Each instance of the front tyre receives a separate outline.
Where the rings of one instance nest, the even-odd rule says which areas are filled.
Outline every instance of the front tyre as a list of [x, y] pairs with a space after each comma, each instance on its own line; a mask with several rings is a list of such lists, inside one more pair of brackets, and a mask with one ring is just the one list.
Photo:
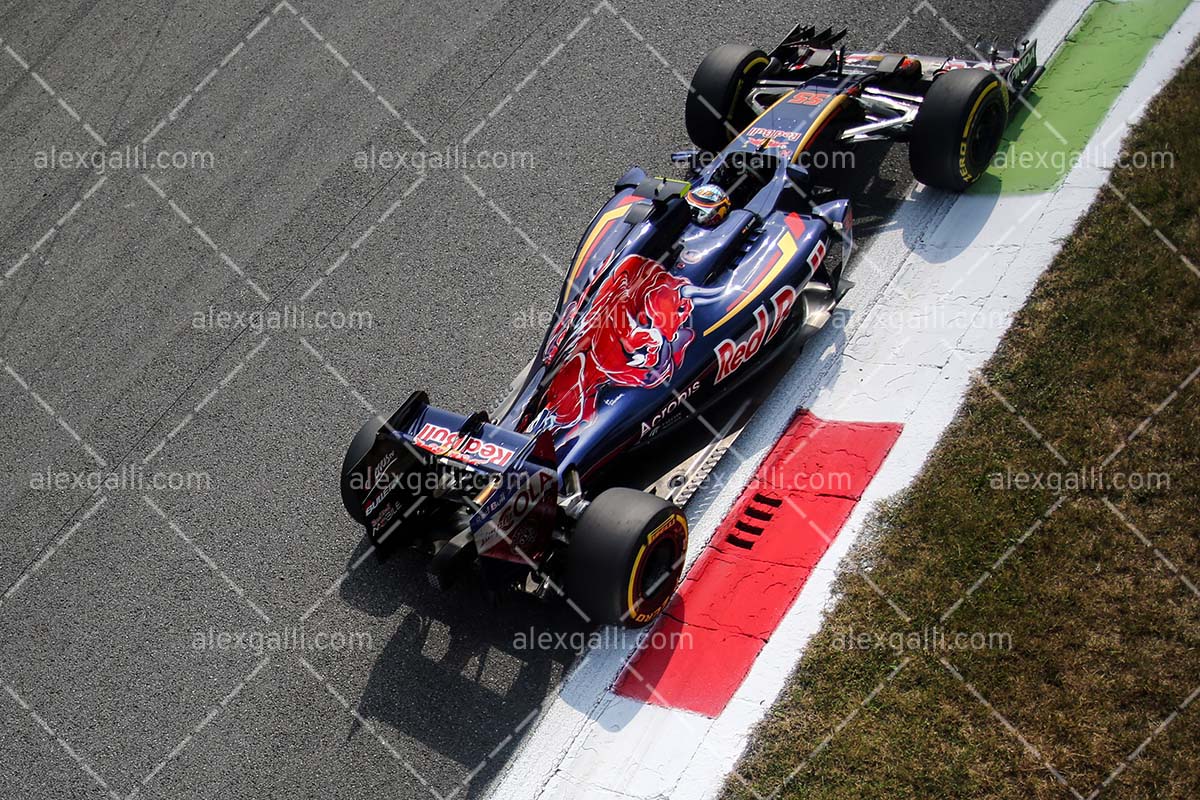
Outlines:
[[964, 68], [945, 73], [934, 80], [920, 106], [912, 128], [909, 147], [910, 165], [915, 178], [925, 185], [961, 193], [982, 176], [997, 151], [1008, 120], [1008, 92], [995, 74], [982, 69]]
[[586, 509], [576, 525], [567, 551], [566, 594], [593, 622], [639, 628], [650, 623], [659, 616], [674, 593], [682, 574], [687, 548], [687, 523], [682, 511], [672, 503], [648, 493], [626, 488], [612, 488], [600, 494]]
[[752, 119], [752, 111], [746, 102], [748, 90], [757, 76], [768, 63], [769, 59], [761, 50], [741, 45], [727, 44], [716, 48], [707, 55], [695, 72], [685, 106], [685, 124], [690, 140], [702, 150], [715, 153], [724, 149]]

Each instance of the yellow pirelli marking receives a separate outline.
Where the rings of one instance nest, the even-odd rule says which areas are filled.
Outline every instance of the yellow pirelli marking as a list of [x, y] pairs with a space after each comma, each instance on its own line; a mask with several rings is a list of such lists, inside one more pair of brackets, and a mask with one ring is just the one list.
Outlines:
[[[960, 154], [959, 163], [960, 173], [964, 180], [973, 181], [977, 177], [968, 169], [967, 160], [967, 155], [970, 131], [979, 110], [985, 98], [994, 90], [1000, 89], [1001, 84], [997, 81], [990, 84], [978, 97], [969, 115], [962, 134], [960, 145]], [[1006, 93], [1003, 98], [1006, 111], [1008, 106]]]
[[634, 560], [627, 592], [627, 605], [630, 615], [635, 621], [642, 622], [652, 618], [658, 609], [643, 613], [637, 609], [638, 600], [635, 596], [637, 585], [638, 572], [643, 558], [647, 550], [659, 536], [674, 524], [680, 524], [684, 531], [684, 552], [679, 555], [681, 559], [686, 551], [687, 527], [687, 520], [683, 515], [676, 513], [670, 516], [650, 534], [640, 548]]

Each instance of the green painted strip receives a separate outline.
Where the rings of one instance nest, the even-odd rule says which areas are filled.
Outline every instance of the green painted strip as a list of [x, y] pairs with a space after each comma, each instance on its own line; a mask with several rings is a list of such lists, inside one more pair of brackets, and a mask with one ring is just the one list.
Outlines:
[[1129, 84], [1154, 45], [1167, 33], [1191, 0], [1100, 0], [1091, 6], [1050, 62], [1047, 71], [1031, 91], [1029, 106], [1020, 109], [1012, 121], [989, 171], [970, 191], [985, 194], [1045, 191], [1055, 188], [1074, 164], [1122, 90]]

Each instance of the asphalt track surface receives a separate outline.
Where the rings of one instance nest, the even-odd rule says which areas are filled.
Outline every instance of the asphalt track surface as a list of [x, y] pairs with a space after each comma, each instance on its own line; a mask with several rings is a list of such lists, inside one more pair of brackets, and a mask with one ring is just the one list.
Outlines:
[[[361, 532], [342, 513], [335, 478], [346, 443], [373, 407], [386, 414], [414, 388], [428, 388], [435, 403], [464, 411], [492, 405], [536, 348], [579, 233], [629, 163], [670, 175], [666, 154], [685, 145], [682, 84], [708, 48], [729, 40], [772, 45], [798, 18], [848, 25], [853, 46], [962, 54], [954, 32], [1016, 37], [1032, 23], [1045, 2], [898, 4], [856, 2], [605, 4], [553, 2], [401, 3], [263, 5], [165, 2], [6, 3], [0, 17], [0, 271], [0, 498], [4, 533], [0, 558], [0, 723], [4, 728], [0, 796], [409, 797], [480, 795], [573, 662], [570, 645], [541, 650], [519, 647], [522, 631], [584, 631], [568, 609], [512, 599], [494, 607], [471, 585], [436, 595], [413, 558], [365, 559]], [[153, 132], [150, 151], [211, 152], [211, 165], [161, 169], [38, 168], [38, 152], [114, 150]], [[532, 154], [518, 167], [360, 169], [354, 155], [367, 150], [444, 152], [474, 131], [465, 151]], [[368, 329], [272, 329], [207, 324], [208, 309], [234, 314], [286, 308], [371, 314]], [[859, 220], [878, 225], [910, 181], [901, 152], [893, 152], [862, 187]], [[115, 473], [127, 465], [193, 484], [191, 488], [35, 486], [47, 474]], [[292, 629], [354, 636], [338, 649], [256, 642], [251, 636]], [[231, 637], [225, 647], [211, 647], [210, 632]]]

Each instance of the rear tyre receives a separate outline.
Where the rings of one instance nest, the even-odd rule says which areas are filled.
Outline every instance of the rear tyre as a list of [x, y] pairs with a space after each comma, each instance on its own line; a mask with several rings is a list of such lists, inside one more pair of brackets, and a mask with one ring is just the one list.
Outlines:
[[964, 68], [945, 73], [934, 80], [921, 104], [913, 124], [909, 148], [910, 165], [915, 178], [928, 186], [961, 193], [982, 176], [997, 151], [1008, 120], [1008, 92], [995, 74], [982, 69]]
[[360, 524], [366, 525], [366, 518], [362, 504], [363, 495], [360, 487], [354, 486], [349, 473], [353, 466], [369, 451], [375, 440], [377, 434], [384, 424], [384, 420], [376, 416], [361, 427], [351, 442], [342, 462], [340, 486], [343, 504], [349, 516]]
[[627, 488], [614, 488], [601, 493], [585, 510], [576, 526], [567, 551], [566, 594], [593, 622], [640, 628], [657, 618], [673, 595], [681, 577], [687, 548], [687, 523], [682, 511], [670, 502], [647, 493]]
[[685, 106], [685, 123], [689, 137], [696, 146], [705, 151], [717, 152], [725, 148], [752, 120], [752, 111], [745, 101], [749, 87], [768, 62], [768, 57], [760, 50], [742, 45], [728, 44], [716, 48], [707, 55], [695, 72]]

